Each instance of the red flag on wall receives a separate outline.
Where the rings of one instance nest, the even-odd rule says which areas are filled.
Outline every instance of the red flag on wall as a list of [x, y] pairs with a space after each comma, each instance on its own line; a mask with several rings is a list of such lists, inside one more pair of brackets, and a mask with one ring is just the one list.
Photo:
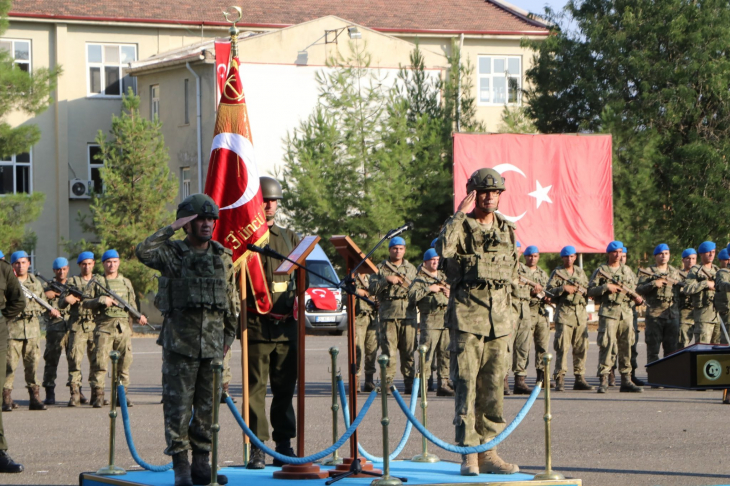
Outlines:
[[205, 192], [220, 206], [220, 217], [213, 235], [214, 239], [233, 251], [233, 261], [237, 269], [245, 265], [256, 303], [256, 311], [262, 315], [271, 311], [272, 303], [260, 256], [247, 250], [247, 244], [259, 245], [268, 240], [269, 233], [263, 208], [263, 200], [255, 158], [247, 109], [238, 67], [238, 58], [233, 58], [221, 94], [217, 115], [205, 188]]
[[454, 139], [454, 208], [458, 206], [466, 194], [465, 183], [474, 171], [484, 167], [495, 168], [506, 180], [506, 189], [500, 200], [499, 212], [517, 225], [516, 235], [523, 247], [536, 244], [541, 252], [559, 252], [562, 247], [573, 244], [580, 253], [604, 253], [606, 245], [614, 239], [612, 197], [611, 136], [487, 134], [455, 134]]

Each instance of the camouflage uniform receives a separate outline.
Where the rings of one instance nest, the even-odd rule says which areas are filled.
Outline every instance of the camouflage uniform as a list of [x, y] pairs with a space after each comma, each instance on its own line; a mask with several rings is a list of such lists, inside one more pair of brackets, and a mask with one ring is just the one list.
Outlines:
[[[728, 321], [730, 314], [730, 269], [726, 268], [718, 271], [715, 277], [716, 290], [715, 297], [715, 305], [724, 324], [727, 331]], [[717, 341], [723, 344], [728, 344], [725, 335], [718, 326], [716, 326], [719, 336], [713, 336], [713, 338], [717, 337]]]
[[716, 291], [707, 288], [707, 281], [713, 279], [720, 268], [713, 264], [709, 271], [710, 277], [700, 271], [703, 266], [699, 264], [692, 267], [686, 279], [685, 285], [682, 290], [684, 294], [692, 297], [693, 315], [695, 324], [694, 329], [695, 341], [698, 343], [713, 343], [713, 335], [715, 326], [719, 325], [719, 315], [714, 303]]
[[412, 306], [417, 307], [420, 313], [420, 321], [419, 325], [420, 335], [419, 345], [427, 345], [428, 349], [425, 355], [425, 364], [426, 376], [430, 375], [432, 363], [434, 356], [438, 356], [438, 364], [437, 373], [438, 379], [444, 381], [449, 379], [450, 361], [449, 347], [450, 343], [450, 337], [445, 325], [445, 316], [449, 298], [441, 291], [435, 293], [428, 289], [431, 285], [446, 281], [446, 276], [442, 271], [438, 271], [436, 278], [428, 275], [422, 268], [418, 273], [409, 290], [409, 300]]
[[60, 295], [48, 300], [53, 307], [59, 310], [61, 314], [60, 318], [52, 318], [49, 313], [46, 313], [46, 346], [43, 354], [44, 362], [43, 387], [55, 387], [55, 382], [57, 375], [57, 369], [61, 354], [65, 352], [68, 354], [68, 326], [67, 322], [69, 314], [68, 309], [61, 309], [60, 304], [62, 298]]
[[514, 225], [495, 212], [492, 225], [479, 224], [472, 212], [468, 215], [459, 211], [446, 222], [435, 247], [441, 258], [453, 258], [460, 268], [459, 275], [452, 284], [448, 322], [451, 333], [451, 374], [455, 392], [455, 437], [459, 446], [475, 446], [490, 440], [504, 429], [503, 405], [504, 377], [507, 371], [506, 362], [513, 317], [511, 306], [512, 284], [517, 277], [518, 266]]
[[[115, 306], [106, 307], [103, 302], [106, 295], [95, 284], [88, 287], [89, 299], [82, 300], [82, 307], [95, 311], [95, 322], [94, 339], [95, 355], [92, 365], [91, 375], [89, 381], [94, 383], [94, 387], [103, 391], [105, 384], [105, 377], [108, 369], [111, 350], [119, 351], [118, 371], [119, 381], [126, 389], [129, 384], [129, 371], [133, 360], [130, 317], [127, 312], [120, 308]], [[105, 276], [96, 277], [98, 282], [118, 295], [136, 309], [136, 298], [132, 283], [119, 272], [116, 279], [110, 279]]]
[[554, 349], [556, 353], [556, 358], [554, 374], [556, 378], [567, 373], [567, 351], [572, 345], [573, 367], [574, 375], [584, 376], [589, 344], [587, 322], [588, 317], [586, 311], [586, 296], [578, 292], [571, 294], [565, 292], [564, 287], [567, 283], [558, 276], [558, 272], [569, 277], [580, 285], [587, 288], [589, 281], [583, 269], [577, 266], [573, 266], [573, 272], [572, 276], [561, 264], [551, 274], [547, 286], [547, 290], [556, 296], [555, 326]]
[[694, 320], [692, 302], [692, 296], [686, 295], [683, 291], [683, 287], [686, 283], [686, 276], [682, 280], [682, 284], [676, 297], [678, 301], [679, 319], [680, 323], [677, 349], [681, 349], [690, 345], [694, 335]]
[[[207, 250], [199, 251], [189, 247], [186, 240], [170, 240], [175, 232], [170, 225], [153, 234], [137, 246], [136, 255], [142, 263], [160, 272], [155, 305], [164, 315], [162, 330], [157, 342], [163, 349], [162, 378], [166, 447], [165, 454], [172, 455], [189, 450], [206, 452], [210, 451], [212, 442], [213, 362], [223, 360], [224, 346], [230, 346], [233, 342], [237, 325], [237, 314], [240, 308], [230, 250], [211, 239]], [[194, 407], [195, 413], [191, 423], [191, 415]]]
[[[67, 308], [69, 313], [68, 322], [69, 332], [68, 336], [67, 355], [69, 379], [69, 385], [76, 385], [80, 387], [82, 383], [82, 364], [85, 350], [90, 363], [89, 384], [92, 389], [97, 386], [95, 379], [91, 372], [94, 367], [95, 354], [94, 333], [96, 325], [94, 321], [94, 310], [84, 307], [80, 301], [70, 306], [65, 300], [65, 293], [60, 301], [59, 309]], [[79, 276], [70, 277], [68, 284], [73, 286], [87, 294], [92, 290], [86, 286], [90, 282]]]
[[[514, 313], [514, 331], [511, 337], [511, 345], [509, 350], [511, 353], [511, 360], [508, 359], [507, 364], [509, 368], [510, 364], [513, 372], [515, 376], [526, 376], [529, 359], [530, 348], [533, 337], [534, 324], [532, 320], [532, 315], [530, 307], [531, 301], [531, 288], [529, 285], [520, 283], [518, 279], [512, 289], [512, 305]], [[531, 273], [525, 264], [519, 263], [518, 270], [518, 274], [526, 276]]]
[[[634, 341], [633, 313], [630, 304], [631, 298], [623, 292], [609, 293], [607, 286], [609, 281], [598, 273], [600, 268], [632, 290], [635, 288], [635, 275], [625, 264], [614, 269], [603, 263], [593, 274], [588, 289], [588, 296], [600, 302], [598, 335], [597, 342], [600, 348], [599, 353], [598, 376], [607, 375], [616, 362], [621, 375], [632, 373], [631, 360], [631, 347]], [[617, 346], [617, 358], [612, 352], [613, 346]]]
[[[414, 358], [416, 339], [416, 321], [417, 317], [416, 308], [408, 302], [408, 290], [403, 286], [390, 284], [385, 277], [396, 274], [385, 265], [386, 260], [378, 265], [379, 273], [370, 277], [369, 290], [370, 294], [376, 297], [380, 305], [378, 312], [378, 317], [381, 328], [381, 339], [380, 346], [382, 353], [390, 357], [387, 369], [387, 381], [392, 382], [396, 372], [396, 350], [400, 355], [400, 369], [407, 387], [413, 381], [415, 373]], [[416, 276], [417, 268], [404, 259], [402, 264], [397, 267], [397, 275], [404, 277], [412, 283]]]
[[[355, 317], [357, 343], [356, 344], [356, 361], [358, 375], [362, 369], [364, 362], [365, 373], [366, 377], [376, 374], [376, 362], [378, 345], [377, 326], [377, 311], [368, 304], [356, 298], [356, 319]], [[362, 275], [364, 284], [356, 277], [356, 289], [368, 290], [369, 280], [369, 275]]]
[[[13, 390], [14, 373], [21, 358], [23, 363], [26, 386], [29, 390], [33, 387], [41, 386], [36, 374], [41, 355], [39, 343], [41, 335], [40, 324], [40, 318], [46, 310], [34, 300], [28, 298], [28, 303], [22, 313], [8, 323], [9, 338], [8, 345], [8, 354], [6, 370], [6, 379], [4, 389]], [[46, 300], [41, 281], [32, 274], [28, 274], [26, 280], [21, 282], [25, 287], [43, 300]]]
[[[663, 348], [663, 356], [667, 356], [676, 350], [679, 333], [679, 311], [678, 306], [679, 286], [666, 283], [661, 289], [656, 286], [657, 278], [641, 274], [636, 290], [647, 302], [648, 307], [646, 315], [645, 340], [647, 347], [647, 364], [658, 360], [660, 347]], [[649, 270], [656, 275], [664, 275], [675, 280], [681, 280], [678, 270], [669, 264], [666, 271], [659, 271], [656, 266], [651, 266]]]
[[[531, 295], [530, 303], [531, 323], [531, 333], [533, 337], [535, 348], [535, 364], [536, 370], [544, 370], [543, 358], [548, 349], [549, 344], [550, 328], [548, 317], [548, 313], [546, 309], [544, 300]], [[534, 271], [529, 269], [529, 267], [525, 267], [526, 271], [525, 277], [541, 285], [545, 290], [549, 280], [549, 276], [545, 271], [538, 267]]]

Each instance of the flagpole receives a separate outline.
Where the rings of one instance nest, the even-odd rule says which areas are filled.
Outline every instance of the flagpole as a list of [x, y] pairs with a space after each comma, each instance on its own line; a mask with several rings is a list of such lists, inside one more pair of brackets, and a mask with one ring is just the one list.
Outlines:
[[[246, 300], [247, 302], [247, 289], [246, 266], [245, 260], [240, 269], [239, 280], [241, 305], [240, 316], [241, 344], [242, 393], [242, 415], [246, 423], [249, 424], [249, 385], [248, 362], [247, 309]], [[250, 440], [247, 435], [243, 432], [243, 462], [244, 466], [248, 464], [250, 457]]]

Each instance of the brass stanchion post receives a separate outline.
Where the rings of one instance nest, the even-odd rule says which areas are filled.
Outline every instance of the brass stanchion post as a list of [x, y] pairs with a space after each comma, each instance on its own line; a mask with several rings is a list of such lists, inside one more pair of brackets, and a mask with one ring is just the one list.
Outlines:
[[[331, 356], [331, 371], [332, 393], [332, 402], [331, 406], [332, 414], [332, 423], [333, 445], [338, 439], [338, 413], [339, 407], [337, 399], [337, 357], [340, 350], [336, 347], [332, 347], [328, 350]], [[331, 459], [322, 462], [323, 465], [331, 466], [335, 466], [339, 464], [343, 464], [343, 459], [338, 457], [338, 451], [335, 449]]]
[[386, 355], [380, 355], [377, 360], [380, 365], [381, 377], [380, 389], [382, 400], [382, 417], [381, 421], [383, 432], [383, 476], [375, 480], [370, 484], [373, 486], [401, 486], [402, 483], [400, 479], [390, 476], [389, 455], [388, 430], [389, 422], [387, 398], [388, 394], [387, 366], [390, 358]]
[[219, 420], [219, 413], [221, 389], [222, 372], [223, 367], [222, 362], [217, 361], [212, 364], [213, 372], [213, 413], [211, 429], [212, 431], [211, 458], [211, 479], [210, 486], [219, 486], [217, 482], [218, 444], [218, 434], [220, 429]]
[[109, 414], [110, 420], [109, 458], [109, 465], [96, 471], [98, 475], [123, 475], [127, 472], [122, 468], [115, 466], [115, 423], [117, 415], [116, 407], [117, 399], [118, 374], [117, 372], [120, 355], [119, 351], [111, 351], [110, 356], [112, 363], [112, 376], [111, 399], [111, 405]]
[[[425, 345], [421, 345], [418, 349], [420, 356], [420, 387], [421, 395], [422, 423], [424, 427], [427, 427], [427, 408], [428, 404], [427, 399], [426, 354], [429, 348]], [[422, 438], [422, 453], [412, 458], [413, 462], [435, 463], [440, 461], [439, 457], [434, 454], [429, 454], [427, 450], [427, 445], [428, 441], [424, 435]]]
[[[560, 473], [552, 470], [551, 449], [551, 414], [550, 393], [549, 380], [548, 385], [544, 387], [545, 401], [545, 413], [544, 417], [545, 425], [545, 442], [546, 468], [544, 472], [534, 476], [534, 480], [563, 480], [566, 478]], [[543, 358], [545, 365], [545, 376], [549, 378], [550, 374], [550, 362], [553, 356], [549, 353], [546, 353]]]

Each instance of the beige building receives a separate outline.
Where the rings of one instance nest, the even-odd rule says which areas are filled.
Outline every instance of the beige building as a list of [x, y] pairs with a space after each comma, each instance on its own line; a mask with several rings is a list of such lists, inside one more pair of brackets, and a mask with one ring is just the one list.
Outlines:
[[[0, 48], [11, 50], [19, 67], [29, 70], [60, 65], [64, 68], [51, 108], [36, 118], [11, 115], [7, 121], [15, 126], [25, 123], [36, 123], [42, 131], [42, 140], [27, 153], [0, 162], [0, 194], [40, 191], [47, 195], [41, 218], [30, 227], [39, 235], [35, 263], [38, 269], [50, 268], [53, 258], [63, 253], [63, 241], [94, 236], [82, 234], [76, 215], [88, 210], [89, 187], [102, 184], [94, 158], [97, 131], [108, 133], [112, 115], [121, 112], [121, 92], [131, 87], [141, 96], [144, 115], [159, 114], [170, 156], [171, 170], [179, 177], [182, 195], [200, 190], [206, 172], [216, 106], [214, 39], [226, 37], [229, 25], [223, 21], [220, 2], [177, 0], [151, 5], [134, 2], [70, 2], [66, 0], [14, 0], [10, 15], [10, 26], [0, 39]], [[380, 1], [329, 2], [324, 0], [242, 2], [244, 15], [239, 27], [242, 32], [240, 55], [258, 162], [262, 172], [272, 174], [281, 169], [282, 137], [310, 113], [317, 101], [315, 73], [324, 69], [327, 57], [338, 52], [347, 57], [352, 46], [366, 45], [377, 74], [391, 83], [398, 68], [409, 64], [408, 57], [417, 41], [422, 48], [429, 72], [436, 77], [445, 69], [453, 40], [463, 46], [463, 54], [474, 67], [472, 94], [478, 102], [477, 115], [491, 131], [497, 129], [504, 104], [520, 105], [519, 91], [532, 54], [519, 46], [522, 37], [543, 38], [548, 34], [547, 26], [501, 0], [396, 0], [387, 12]], [[6, 254], [16, 249], [2, 249]]]

